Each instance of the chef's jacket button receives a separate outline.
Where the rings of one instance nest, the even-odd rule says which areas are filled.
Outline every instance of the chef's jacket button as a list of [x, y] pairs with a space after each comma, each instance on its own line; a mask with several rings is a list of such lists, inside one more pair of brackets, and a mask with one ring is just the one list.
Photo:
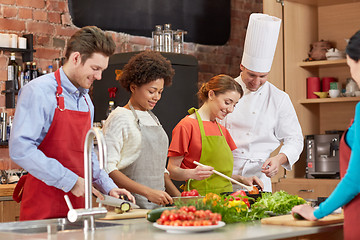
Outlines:
[[256, 112], [252, 112], [252, 114], [256, 114]]
[[249, 131], [247, 134], [246, 132], [246, 135], [250, 135]]
[[240, 152], [243, 154], [244, 154], [244, 151]]

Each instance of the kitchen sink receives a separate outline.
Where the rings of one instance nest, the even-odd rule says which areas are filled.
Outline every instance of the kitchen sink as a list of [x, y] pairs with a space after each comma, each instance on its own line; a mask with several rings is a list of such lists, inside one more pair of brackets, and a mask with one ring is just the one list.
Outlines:
[[[26, 234], [39, 233], [63, 231], [78, 230], [82, 230], [84, 226], [83, 221], [73, 223], [69, 222], [66, 218], [58, 218], [56, 219], [37, 220], [31, 221], [10, 222], [4, 223], [0, 223], [0, 232], [6, 232], [21, 233]], [[107, 222], [95, 221], [95, 228], [101, 228], [119, 226], [123, 224], [113, 223]]]

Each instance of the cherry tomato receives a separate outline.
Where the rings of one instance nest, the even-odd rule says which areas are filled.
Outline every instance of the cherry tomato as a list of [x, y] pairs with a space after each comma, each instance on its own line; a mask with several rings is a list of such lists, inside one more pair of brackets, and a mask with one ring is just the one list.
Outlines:
[[188, 207], [189, 212], [191, 212], [195, 213], [196, 209], [196, 207], [191, 205], [191, 206]]
[[172, 221], [178, 220], [179, 218], [178, 214], [176, 213], [171, 213], [169, 216], [169, 220]]
[[187, 215], [187, 220], [191, 221], [195, 219], [195, 216], [193, 212], [189, 212]]
[[162, 213], [162, 215], [160, 217], [161, 220], [164, 221], [168, 221], [169, 219], [169, 215], [167, 214]]
[[156, 223], [160, 225], [163, 225], [164, 221], [160, 218], [158, 219], [157, 219]]
[[179, 209], [185, 212], [189, 212], [189, 210], [187, 206], [183, 206]]
[[189, 196], [199, 196], [199, 194], [197, 190], [196, 189], [192, 189], [189, 193], [188, 197]]
[[202, 226], [202, 220], [195, 220], [194, 222], [194, 226]]

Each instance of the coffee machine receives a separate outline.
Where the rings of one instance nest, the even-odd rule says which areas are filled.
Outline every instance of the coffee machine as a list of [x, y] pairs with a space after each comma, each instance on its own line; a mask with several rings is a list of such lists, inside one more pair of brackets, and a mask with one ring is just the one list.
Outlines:
[[305, 137], [306, 151], [307, 156], [306, 173], [306, 178], [339, 178], [339, 146], [341, 135], [341, 131], [340, 133], [330, 134], [308, 135]]

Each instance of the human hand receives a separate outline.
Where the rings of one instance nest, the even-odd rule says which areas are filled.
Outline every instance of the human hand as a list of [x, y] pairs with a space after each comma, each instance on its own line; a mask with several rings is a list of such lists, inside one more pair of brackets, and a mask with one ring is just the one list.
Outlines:
[[147, 193], [147, 195], [146, 196], [149, 201], [156, 204], [160, 205], [164, 205], [173, 204], [173, 200], [169, 194], [163, 191], [152, 189]]
[[297, 213], [306, 219], [312, 221], [314, 221], [319, 220], [314, 216], [313, 211], [314, 213], [314, 208], [306, 204], [301, 204], [303, 205], [298, 205], [293, 207], [292, 210], [292, 215], [294, 215], [294, 213]]
[[270, 178], [275, 176], [278, 172], [281, 166], [282, 163], [283, 165], [286, 161], [287, 163], [287, 158], [285, 154], [281, 153], [273, 157], [268, 158], [264, 163], [262, 166], [262, 171], [266, 176]]
[[[77, 197], [84, 196], [85, 194], [85, 182], [84, 178], [80, 177], [79, 176], [75, 184], [71, 190], [70, 191], [73, 195]], [[92, 188], [92, 193], [96, 196], [102, 200], [104, 200], [104, 198], [102, 194], [98, 190], [93, 187]]]
[[264, 184], [263, 183], [257, 176], [247, 177], [240, 176], [240, 182], [244, 183], [245, 185], [249, 185], [249, 186], [253, 185], [257, 185], [262, 189], [264, 188]]
[[207, 178], [211, 176], [213, 173], [214, 168], [210, 166], [198, 166], [194, 169], [191, 169], [192, 173], [190, 178], [197, 180], [202, 180]]
[[115, 198], [119, 198], [121, 194], [123, 194], [127, 196], [129, 200], [135, 204], [136, 204], [135, 198], [130, 192], [123, 188], [114, 188], [109, 191], [109, 195], [115, 197]]

